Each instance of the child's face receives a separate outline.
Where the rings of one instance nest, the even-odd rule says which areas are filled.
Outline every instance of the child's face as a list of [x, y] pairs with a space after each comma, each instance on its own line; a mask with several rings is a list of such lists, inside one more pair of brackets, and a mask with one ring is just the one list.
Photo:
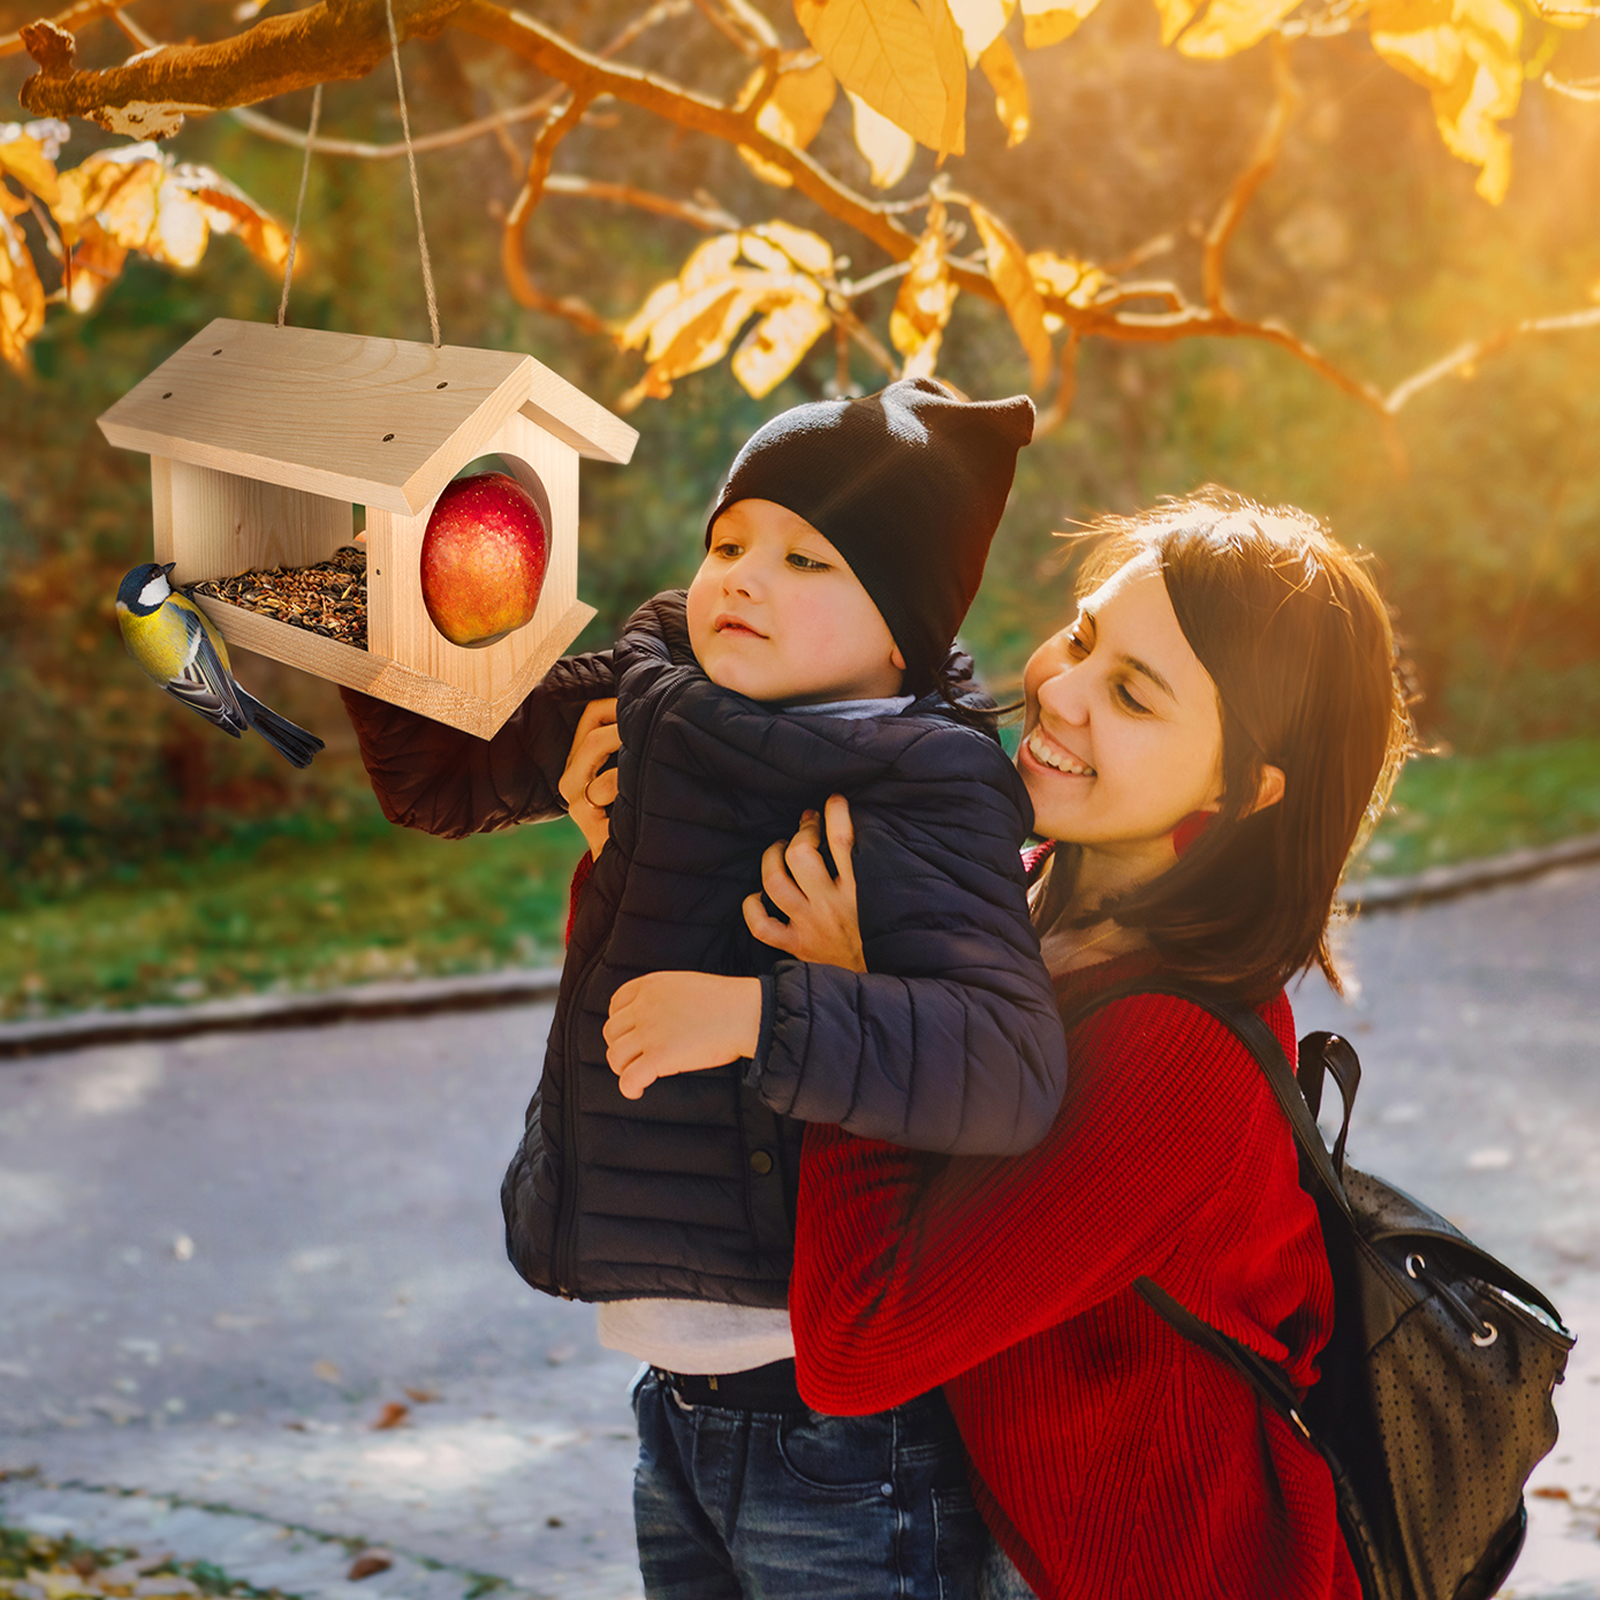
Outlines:
[[711, 681], [759, 701], [801, 705], [898, 695], [905, 663], [876, 605], [837, 550], [809, 522], [774, 502], [747, 498], [733, 503], [715, 521], [706, 558], [688, 590], [687, 617], [694, 654]]

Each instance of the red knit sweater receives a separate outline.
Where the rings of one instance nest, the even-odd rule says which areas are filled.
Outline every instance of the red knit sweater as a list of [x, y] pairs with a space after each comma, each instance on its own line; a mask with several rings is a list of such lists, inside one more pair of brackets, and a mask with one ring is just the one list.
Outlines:
[[[1053, 1131], [1032, 1154], [1007, 1161], [961, 1157], [944, 1163], [815, 1124], [807, 1130], [791, 1301], [802, 1395], [821, 1412], [866, 1415], [943, 1384], [971, 1458], [979, 1506], [996, 1537], [1043, 1600], [1360, 1600], [1359, 1583], [1335, 1521], [1334, 1493], [1326, 1465], [1232, 1373], [1174, 1333], [1137, 1296], [1132, 1281], [1145, 1273], [1193, 1311], [1309, 1383], [1331, 1324], [1333, 1290], [1314, 1206], [1298, 1184], [1293, 1138], [1257, 1064], [1227, 1030], [1196, 1007], [1170, 997], [1140, 996], [1113, 1002], [1068, 1035], [1073, 1076]], [[1099, 987], [1153, 970], [1147, 957], [1124, 957], [1067, 977], [1060, 996], [1069, 1014]], [[1260, 1011], [1293, 1059], [1293, 1016], [1282, 994]]]

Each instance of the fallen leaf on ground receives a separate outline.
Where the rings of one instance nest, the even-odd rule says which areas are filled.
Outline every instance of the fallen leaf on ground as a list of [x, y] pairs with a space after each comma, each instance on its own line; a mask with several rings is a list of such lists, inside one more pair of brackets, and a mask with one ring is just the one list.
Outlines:
[[402, 1424], [410, 1414], [410, 1407], [401, 1402], [391, 1401], [384, 1405], [379, 1416], [371, 1426], [373, 1431], [381, 1431], [395, 1428]]
[[358, 1554], [348, 1570], [347, 1577], [350, 1581], [358, 1581], [390, 1569], [393, 1564], [392, 1558], [386, 1551], [378, 1549], [367, 1549]]
[[335, 1385], [341, 1381], [342, 1375], [340, 1368], [334, 1363], [325, 1359], [314, 1362], [312, 1366], [312, 1374], [320, 1380]]
[[436, 1403], [440, 1398], [439, 1392], [428, 1388], [407, 1386], [402, 1390], [412, 1401], [418, 1404]]

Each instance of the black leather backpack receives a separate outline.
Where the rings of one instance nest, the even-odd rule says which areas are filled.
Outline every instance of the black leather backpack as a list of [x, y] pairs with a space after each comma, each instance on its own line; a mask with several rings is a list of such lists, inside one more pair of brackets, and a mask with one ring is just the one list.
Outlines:
[[[1354, 1049], [1340, 1036], [1314, 1032], [1300, 1042], [1298, 1078], [1271, 1031], [1255, 1012], [1184, 984], [1135, 981], [1101, 994], [1074, 1019], [1133, 992], [1171, 994], [1200, 1006], [1230, 1028], [1253, 1054], [1288, 1118], [1299, 1148], [1302, 1183], [1317, 1205], [1334, 1279], [1334, 1331], [1319, 1358], [1319, 1380], [1302, 1397], [1282, 1369], [1193, 1315], [1147, 1277], [1135, 1287], [1174, 1328], [1233, 1368], [1328, 1460], [1336, 1489], [1340, 1523], [1368, 1600], [1485, 1600], [1499, 1589], [1521, 1549], [1527, 1525], [1522, 1485], [1558, 1437], [1552, 1398], [1574, 1341], [1550, 1300], [1421, 1202], [1344, 1162], [1345, 1144], [1361, 1069]], [[1343, 1125], [1330, 1153], [1316, 1122], [1326, 1076], [1334, 1078], [1343, 1099]]]

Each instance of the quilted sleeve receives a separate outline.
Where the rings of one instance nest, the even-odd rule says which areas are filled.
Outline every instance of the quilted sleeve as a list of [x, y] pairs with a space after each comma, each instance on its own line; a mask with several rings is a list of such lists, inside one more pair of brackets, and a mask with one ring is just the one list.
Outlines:
[[340, 691], [358, 739], [364, 764], [383, 812], [389, 821], [449, 839], [561, 816], [567, 808], [555, 789], [586, 702], [615, 693], [610, 652], [563, 659], [559, 661], [491, 739], [486, 740], [347, 688]]
[[1004, 1155], [1031, 1149], [1050, 1129], [1066, 1086], [1067, 1060], [1061, 1021], [1028, 914], [1019, 848], [1033, 819], [1020, 781], [996, 744], [972, 730], [947, 727], [915, 744], [888, 779], [851, 800], [857, 841], [854, 858], [867, 973], [782, 959], [764, 979], [763, 1035], [747, 1079], [772, 1110], [806, 1121], [836, 1124], [859, 1136], [933, 1152]]

